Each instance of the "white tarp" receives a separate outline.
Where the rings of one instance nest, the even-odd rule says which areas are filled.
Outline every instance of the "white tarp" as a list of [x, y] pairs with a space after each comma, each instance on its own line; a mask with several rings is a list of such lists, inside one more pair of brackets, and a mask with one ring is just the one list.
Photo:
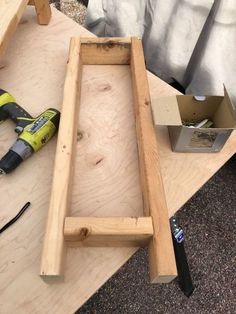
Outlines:
[[87, 28], [99, 36], [137, 36], [142, 37], [147, 68], [167, 82], [171, 82], [173, 77], [186, 89], [186, 93], [201, 94], [223, 94], [223, 82], [236, 102], [236, 0], [112, 0], [89, 0], [87, 19]]

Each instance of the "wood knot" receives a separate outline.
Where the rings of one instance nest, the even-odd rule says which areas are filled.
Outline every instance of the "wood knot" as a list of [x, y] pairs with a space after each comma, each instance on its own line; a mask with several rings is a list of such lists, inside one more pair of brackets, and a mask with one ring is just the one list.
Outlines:
[[107, 83], [105, 84], [103, 84], [99, 85], [98, 90], [101, 91], [107, 91], [111, 90], [111, 85]]
[[80, 241], [82, 241], [86, 239], [88, 237], [89, 233], [89, 229], [85, 227], [84, 227], [80, 229], [79, 234]]
[[81, 141], [83, 138], [83, 132], [79, 130], [77, 132], [77, 142]]
[[111, 49], [112, 48], [114, 48], [115, 44], [116, 43], [110, 42], [108, 42], [107, 45], [107, 47]]

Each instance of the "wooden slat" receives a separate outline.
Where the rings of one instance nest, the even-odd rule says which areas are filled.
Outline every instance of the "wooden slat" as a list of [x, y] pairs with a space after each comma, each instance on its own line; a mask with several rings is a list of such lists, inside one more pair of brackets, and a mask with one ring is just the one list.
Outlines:
[[64, 228], [64, 220], [67, 214], [70, 206], [71, 186], [73, 178], [73, 172], [74, 154], [76, 149], [77, 129], [77, 121], [79, 107], [80, 91], [80, 79], [82, 68], [81, 61], [79, 57], [80, 45], [80, 40], [78, 39], [72, 38], [70, 45], [69, 60], [67, 68], [67, 72], [65, 81], [63, 102], [61, 112], [61, 118], [58, 137], [53, 179], [50, 203], [48, 214], [48, 216], [42, 256], [40, 276], [61, 276], [62, 264], [65, 251], [64, 238], [63, 232]]
[[11, 37], [15, 31], [18, 24], [27, 5], [28, 1], [29, 0], [13, 0], [9, 1], [1, 0], [0, 3], [0, 58], [1, 58], [6, 49]]
[[131, 44], [130, 38], [82, 38], [81, 41], [81, 52], [82, 56], [83, 64], [95, 64], [97, 65], [102, 64], [106, 65], [113, 64], [111, 65], [120, 64], [130, 64], [130, 42]]
[[49, 0], [33, 0], [32, 2], [31, 0], [29, 4], [34, 4], [36, 10], [38, 23], [42, 25], [46, 25], [49, 23], [51, 16], [51, 10], [49, 2]]
[[150, 96], [141, 41], [136, 38], [132, 38], [131, 43], [131, 69], [134, 98], [134, 107], [136, 123], [136, 127], [138, 146], [140, 175], [141, 177], [141, 184], [143, 193], [144, 209], [145, 215], [153, 217], [153, 224], [154, 232], [153, 239], [150, 243], [149, 248], [150, 274], [151, 282], [169, 282], [176, 277], [177, 273], [168, 216], [168, 210], [166, 202], [160, 167], [159, 154], [155, 133], [152, 121]]
[[148, 244], [153, 234], [152, 217], [136, 217], [138, 218], [130, 217], [66, 217], [64, 231], [65, 240], [69, 246], [90, 246], [107, 247], [144, 246]]

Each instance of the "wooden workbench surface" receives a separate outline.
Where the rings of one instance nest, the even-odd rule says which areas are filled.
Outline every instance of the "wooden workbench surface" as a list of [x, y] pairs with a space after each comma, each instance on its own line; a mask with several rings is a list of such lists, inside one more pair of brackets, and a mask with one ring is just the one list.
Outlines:
[[[27, 201], [32, 202], [31, 206], [18, 222], [0, 236], [0, 313], [72, 313], [77, 309], [136, 251], [132, 248], [85, 248], [68, 250], [64, 282], [49, 284], [43, 281], [38, 274], [51, 185], [56, 139], [55, 137], [47, 146], [24, 163], [10, 175], [0, 178], [0, 222], [1, 226], [14, 216]], [[78, 142], [77, 155], [71, 211], [74, 216], [133, 216], [142, 214], [142, 203], [139, 182], [129, 66], [85, 66], [83, 72], [82, 103], [80, 115], [80, 128], [83, 138]], [[20, 104], [33, 115], [37, 115], [49, 107], [61, 108], [62, 94], [70, 36], [89, 35], [87, 31], [54, 9], [50, 26], [38, 26], [33, 8], [27, 8], [23, 22], [19, 27], [7, 51], [5, 67], [0, 70], [0, 87], [12, 93]], [[162, 172], [170, 215], [179, 209], [236, 151], [236, 137], [234, 133], [221, 153], [209, 155], [179, 154], [171, 152], [167, 131], [165, 127], [159, 129]], [[15, 140], [14, 123], [6, 122], [0, 126], [0, 158]], [[149, 74], [151, 97], [175, 94], [175, 90], [159, 79]]]

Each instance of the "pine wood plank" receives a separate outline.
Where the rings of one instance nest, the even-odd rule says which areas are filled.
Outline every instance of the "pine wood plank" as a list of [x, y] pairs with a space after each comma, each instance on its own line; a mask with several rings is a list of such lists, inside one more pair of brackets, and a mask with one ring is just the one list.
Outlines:
[[131, 43], [130, 38], [94, 38], [96, 39], [90, 38], [83, 38], [81, 42], [81, 52], [82, 56], [83, 64], [91, 65], [93, 64], [98, 65], [102, 64], [105, 65], [114, 64], [112, 65], [121, 64], [119, 65], [126, 64], [130, 64], [130, 47]]
[[60, 121], [56, 154], [50, 202], [42, 255], [40, 275], [43, 276], [60, 276], [65, 252], [65, 244], [63, 231], [65, 218], [68, 213], [70, 205], [73, 178], [74, 158], [76, 149], [77, 131], [80, 94], [80, 80], [82, 68], [82, 64], [79, 56], [80, 52], [80, 40], [77, 38], [72, 38], [70, 45], [68, 65], [64, 88], [63, 102], [61, 110], [61, 116], [64, 117]]
[[20, 20], [27, 5], [27, 4], [34, 5], [36, 9], [37, 16], [39, 24], [45, 25], [49, 23], [51, 16], [51, 10], [49, 0], [0, 0], [0, 61], [8, 45], [11, 38], [15, 31]]
[[153, 234], [153, 226], [151, 217], [66, 217], [65, 221], [64, 232], [65, 240], [68, 246], [77, 247], [77, 246], [108, 247], [142, 246], [147, 245]]
[[131, 69], [134, 98], [134, 107], [138, 147], [140, 173], [144, 204], [144, 212], [148, 215], [152, 216], [153, 222], [154, 234], [149, 246], [149, 253], [150, 275], [152, 282], [169, 282], [175, 278], [177, 274], [169, 221], [168, 215], [168, 211], [162, 179], [160, 160], [160, 156], [156, 138], [155, 131], [152, 121], [151, 107], [151, 103], [143, 53], [141, 40], [132, 37], [131, 44]]
[[0, 0], [0, 59], [5, 51], [7, 46], [9, 43], [10, 39], [15, 31], [18, 24], [27, 5], [28, 1], [29, 0]]
[[49, 2], [49, 0], [33, 0], [29, 1], [30, 6], [31, 5], [34, 5], [36, 10], [38, 23], [41, 25], [47, 25], [49, 22], [51, 18], [51, 8]]

